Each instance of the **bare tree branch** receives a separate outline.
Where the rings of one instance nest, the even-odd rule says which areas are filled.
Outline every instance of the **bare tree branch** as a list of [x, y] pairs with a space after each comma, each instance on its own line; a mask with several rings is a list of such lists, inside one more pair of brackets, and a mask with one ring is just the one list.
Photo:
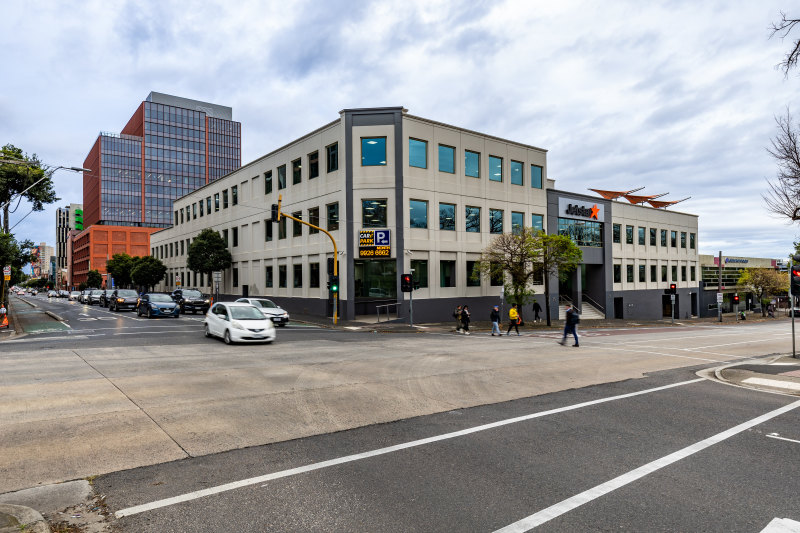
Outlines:
[[778, 128], [778, 134], [771, 141], [771, 147], [766, 149], [776, 162], [778, 169], [775, 181], [768, 181], [769, 190], [762, 196], [769, 211], [793, 221], [800, 219], [800, 144], [800, 133], [792, 122], [792, 115], [787, 107], [786, 116], [774, 117]]
[[[771, 25], [771, 29], [770, 38], [777, 34], [782, 40], [787, 37], [796, 25], [800, 24], [800, 19], [793, 19], [787, 18], [787, 14], [781, 11], [781, 18], [778, 22]], [[800, 58], [800, 38], [794, 42], [793, 48], [777, 66], [775, 67], [783, 71], [785, 77], [788, 77], [788, 71], [796, 67]]]

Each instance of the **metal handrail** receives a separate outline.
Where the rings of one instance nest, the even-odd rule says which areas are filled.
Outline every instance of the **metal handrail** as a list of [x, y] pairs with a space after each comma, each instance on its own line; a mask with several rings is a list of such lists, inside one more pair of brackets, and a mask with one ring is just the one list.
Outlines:
[[597, 302], [585, 294], [582, 295], [583, 300], [587, 301], [589, 303], [597, 309], [604, 313], [605, 313], [605, 309], [604, 306], [602, 306]]
[[390, 313], [389, 307], [394, 306], [396, 307], [396, 319], [399, 319], [399, 307], [403, 304], [397, 303], [389, 303], [391, 304], [376, 305], [377, 317], [377, 322], [380, 322], [381, 314], [381, 308], [386, 308], [386, 316], [388, 322], [391, 318], [389, 317]]

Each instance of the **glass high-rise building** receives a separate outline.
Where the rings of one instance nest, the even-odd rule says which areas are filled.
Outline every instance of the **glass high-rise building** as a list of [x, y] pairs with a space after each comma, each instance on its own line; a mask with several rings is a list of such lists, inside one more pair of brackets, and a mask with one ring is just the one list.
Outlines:
[[159, 228], [172, 226], [172, 201], [239, 168], [241, 164], [241, 124], [232, 120], [232, 108], [160, 93], [151, 92], [138, 108], [121, 133], [100, 133], [83, 166], [93, 171], [84, 173], [84, 226], [88, 227], [94, 224]]

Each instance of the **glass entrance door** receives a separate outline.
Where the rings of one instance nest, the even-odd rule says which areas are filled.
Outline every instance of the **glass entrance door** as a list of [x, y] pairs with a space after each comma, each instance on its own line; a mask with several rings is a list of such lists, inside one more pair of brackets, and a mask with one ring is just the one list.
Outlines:
[[396, 262], [393, 258], [385, 260], [355, 260], [354, 265], [354, 286], [356, 299], [367, 299], [371, 300], [396, 299], [397, 293], [397, 283]]

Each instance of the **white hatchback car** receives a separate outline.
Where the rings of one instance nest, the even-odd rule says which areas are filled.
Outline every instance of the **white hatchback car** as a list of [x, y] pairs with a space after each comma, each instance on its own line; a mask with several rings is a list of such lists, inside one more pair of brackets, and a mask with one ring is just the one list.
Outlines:
[[271, 342], [275, 339], [276, 331], [272, 321], [254, 306], [246, 303], [230, 302], [226, 303], [215, 303], [206, 315], [204, 320], [206, 337], [216, 336], [222, 338], [227, 345], [235, 342]]

